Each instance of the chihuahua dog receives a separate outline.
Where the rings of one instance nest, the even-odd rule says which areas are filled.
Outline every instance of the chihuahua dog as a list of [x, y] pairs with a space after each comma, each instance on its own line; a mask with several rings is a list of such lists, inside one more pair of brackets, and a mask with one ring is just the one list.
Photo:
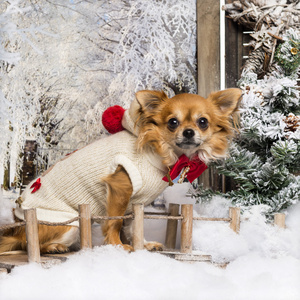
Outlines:
[[[148, 206], [166, 188], [170, 180], [170, 169], [184, 156], [187, 161], [196, 161], [207, 164], [211, 161], [226, 157], [228, 145], [234, 131], [234, 122], [236, 118], [241, 91], [235, 88], [211, 93], [207, 98], [192, 94], [180, 94], [169, 99], [164, 92], [146, 90], [137, 92], [136, 96], [129, 109], [123, 114], [122, 123], [124, 130], [95, 142], [73, 153], [54, 165], [26, 188], [19, 199], [18, 206], [15, 210], [15, 215], [19, 220], [24, 220], [24, 210], [30, 208], [36, 208], [38, 220], [54, 222], [66, 221], [78, 215], [78, 205], [85, 203], [90, 204], [92, 216], [102, 215], [113, 216], [121, 216], [132, 212], [132, 204], [141, 203]], [[48, 226], [39, 224], [39, 240], [41, 253], [60, 253], [69, 251], [69, 247], [78, 242], [78, 224], [75, 222], [69, 225], [61, 226]], [[6, 231], [0, 238], [0, 252], [26, 249], [26, 238], [24, 226]], [[106, 220], [102, 226], [103, 235], [107, 244], [119, 245], [129, 251], [133, 250], [131, 245], [122, 244], [120, 237], [120, 231], [122, 227], [123, 220]], [[159, 249], [163, 246], [157, 242], [145, 243], [145, 248], [149, 250]], [[168, 177], [166, 181], [161, 179]]]

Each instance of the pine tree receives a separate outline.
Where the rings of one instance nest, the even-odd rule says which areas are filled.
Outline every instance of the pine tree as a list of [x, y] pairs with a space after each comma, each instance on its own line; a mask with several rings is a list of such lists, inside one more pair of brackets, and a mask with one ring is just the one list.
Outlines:
[[[254, 205], [265, 204], [265, 214], [269, 216], [284, 209], [300, 200], [300, 116], [299, 92], [296, 79], [299, 71], [300, 60], [299, 56], [300, 38], [300, 33], [292, 29], [288, 29], [283, 36], [283, 40], [276, 50], [274, 62], [268, 75], [258, 80], [258, 74], [253, 72], [253, 68], [245, 68], [238, 84], [244, 93], [241, 105], [241, 125], [240, 132], [236, 140], [229, 149], [230, 155], [224, 162], [216, 164], [219, 172], [234, 179], [237, 187], [234, 191], [227, 192], [224, 196], [231, 200], [234, 205], [244, 208]], [[215, 193], [203, 190], [201, 186], [197, 186], [193, 194], [200, 201], [210, 198]]]

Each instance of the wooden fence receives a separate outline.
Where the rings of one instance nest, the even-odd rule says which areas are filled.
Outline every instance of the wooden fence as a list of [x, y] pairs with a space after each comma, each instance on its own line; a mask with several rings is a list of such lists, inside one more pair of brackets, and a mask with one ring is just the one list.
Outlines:
[[[114, 216], [116, 217], [101, 216], [91, 217], [90, 205], [83, 204], [79, 206], [79, 216], [62, 223], [56, 223], [42, 222], [37, 220], [35, 209], [31, 209], [25, 210], [25, 221], [9, 225], [0, 226], [0, 231], [3, 230], [25, 225], [26, 229], [27, 248], [28, 262], [41, 262], [38, 234], [38, 224], [42, 224], [52, 226], [57, 226], [66, 225], [79, 220], [80, 236], [80, 249], [92, 248], [92, 221], [119, 219], [132, 219], [133, 223], [133, 228], [132, 245], [135, 251], [144, 249], [144, 219], [159, 219], [167, 220], [167, 226], [165, 244], [167, 250], [159, 252], [183, 261], [211, 261], [211, 257], [207, 255], [194, 254], [192, 250], [193, 221], [218, 221], [229, 222], [229, 226], [234, 232], [239, 233], [240, 227], [240, 209], [232, 206], [229, 210], [229, 218], [223, 218], [193, 217], [193, 205], [189, 204], [185, 204], [181, 205], [181, 214], [179, 214], [179, 204], [170, 204], [168, 214], [162, 214], [144, 213], [144, 208], [143, 204], [137, 204], [133, 205], [133, 213], [125, 216]], [[274, 224], [282, 228], [285, 227], [285, 214], [275, 214]], [[180, 252], [174, 250], [176, 243], [177, 227], [179, 221], [181, 221], [181, 235]]]

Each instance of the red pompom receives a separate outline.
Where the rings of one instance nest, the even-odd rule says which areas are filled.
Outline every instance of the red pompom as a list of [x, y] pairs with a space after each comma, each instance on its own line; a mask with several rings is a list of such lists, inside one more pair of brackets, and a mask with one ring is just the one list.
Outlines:
[[103, 113], [102, 118], [102, 123], [105, 128], [109, 133], [113, 134], [118, 132], [124, 130], [123, 126], [122, 125], [122, 120], [125, 110], [125, 109], [120, 106], [116, 105], [106, 109]]

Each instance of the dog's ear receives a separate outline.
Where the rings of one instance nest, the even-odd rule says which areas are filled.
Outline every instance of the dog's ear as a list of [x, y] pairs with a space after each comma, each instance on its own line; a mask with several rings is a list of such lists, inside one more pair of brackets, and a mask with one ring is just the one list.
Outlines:
[[136, 98], [142, 109], [142, 110], [151, 111], [158, 107], [162, 102], [168, 99], [167, 95], [162, 91], [157, 91], [143, 90], [136, 93]]
[[220, 91], [211, 93], [208, 98], [210, 100], [217, 106], [224, 115], [230, 115], [237, 111], [239, 103], [240, 100], [242, 95], [242, 91], [240, 89], [236, 88], [231, 88], [224, 90]]

